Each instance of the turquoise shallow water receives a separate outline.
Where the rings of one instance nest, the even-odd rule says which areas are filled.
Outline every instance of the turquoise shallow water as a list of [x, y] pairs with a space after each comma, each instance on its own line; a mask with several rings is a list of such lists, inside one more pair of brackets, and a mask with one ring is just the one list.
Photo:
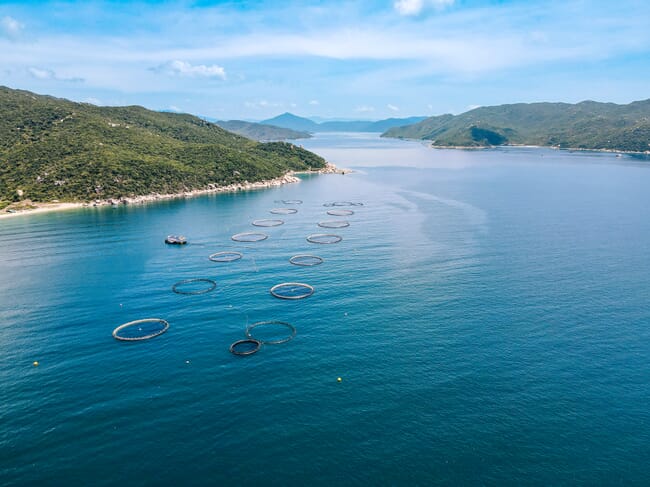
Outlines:
[[[382, 140], [370, 135], [326, 135], [303, 143], [341, 166], [356, 168], [355, 174], [305, 177], [301, 183], [270, 190], [129, 207], [91, 209], [0, 220], [0, 485], [243, 485], [368, 484], [372, 485], [489, 484], [647, 484], [650, 480], [650, 162], [629, 157], [521, 148], [484, 151], [432, 151], [416, 143]], [[250, 358], [230, 355], [228, 345], [243, 337], [246, 323], [276, 319], [294, 323], [298, 333], [292, 342], [263, 348]], [[123, 322], [153, 316], [169, 320], [169, 332], [146, 343], [120, 343], [111, 338], [111, 330]], [[342, 230], [318, 229], [316, 222], [331, 219], [322, 203], [338, 200], [363, 201]], [[277, 300], [268, 288], [283, 281], [307, 282], [316, 288], [313, 296], [299, 301]], [[304, 200], [282, 226], [264, 229], [251, 226], [253, 219], [269, 218], [284, 198]], [[171, 285], [187, 278], [209, 278], [218, 282], [215, 292], [197, 296], [174, 295]], [[323, 265], [302, 268], [288, 264], [291, 255], [308, 252], [324, 257]], [[313, 245], [304, 240], [311, 233], [339, 233], [344, 241], [334, 245]], [[262, 230], [270, 235], [263, 243], [235, 243], [231, 234]], [[210, 263], [207, 255], [224, 250], [242, 251], [244, 258], [232, 263]], [[191, 242], [185, 247], [167, 247], [162, 241], [168, 233], [183, 233]]]

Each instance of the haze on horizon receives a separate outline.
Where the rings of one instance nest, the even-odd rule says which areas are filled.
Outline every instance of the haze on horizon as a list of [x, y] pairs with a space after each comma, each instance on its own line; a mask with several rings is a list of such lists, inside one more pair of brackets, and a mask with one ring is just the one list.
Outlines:
[[376, 119], [463, 112], [476, 106], [519, 102], [560, 101], [573, 103], [587, 99], [619, 103], [649, 98], [650, 3], [642, 0], [599, 1], [399, 0], [356, 2], [251, 1], [247, 2], [165, 1], [118, 2], [69, 0], [60, 2], [28, 1], [0, 4], [0, 85], [102, 105], [142, 105], [150, 109], [180, 111], [224, 119], [266, 119], [287, 111], [303, 116], [355, 119]]

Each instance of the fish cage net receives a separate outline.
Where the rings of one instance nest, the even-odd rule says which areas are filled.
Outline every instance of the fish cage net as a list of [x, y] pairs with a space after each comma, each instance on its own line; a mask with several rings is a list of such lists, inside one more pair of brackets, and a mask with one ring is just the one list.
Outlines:
[[350, 216], [354, 214], [354, 210], [344, 209], [332, 209], [334, 210], [329, 210], [328, 209], [327, 214], [333, 216]]
[[256, 242], [266, 240], [268, 237], [268, 235], [263, 233], [247, 232], [233, 235], [231, 238], [233, 241], [242, 242]]
[[248, 338], [259, 341], [262, 344], [280, 344], [285, 343], [294, 338], [296, 334], [296, 330], [294, 326], [287, 322], [274, 320], [269, 321], [260, 321], [247, 326], [245, 333]]
[[340, 220], [336, 221], [334, 220], [330, 220], [328, 221], [323, 221], [318, 223], [318, 226], [324, 228], [331, 228], [335, 229], [349, 227], [350, 223], [346, 221]]
[[293, 205], [302, 204], [303, 202], [303, 201], [298, 199], [294, 199], [292, 200], [282, 200], [282, 203], [286, 205]]
[[172, 290], [174, 293], [186, 295], [198, 295], [207, 293], [213, 291], [216, 287], [216, 282], [210, 279], [202, 278], [197, 278], [193, 279], [188, 279], [177, 282], [172, 286]]
[[233, 251], [223, 251], [212, 254], [208, 257], [210, 261], [217, 262], [231, 262], [236, 261], [242, 258], [243, 254], [239, 252]]
[[169, 323], [163, 319], [155, 318], [147, 318], [124, 323], [113, 330], [112, 335], [115, 339], [122, 341], [139, 341], [151, 339], [164, 333], [169, 327]]
[[242, 356], [251, 355], [255, 353], [259, 350], [261, 346], [261, 342], [251, 338], [240, 340], [235, 342], [230, 345], [229, 349], [232, 354]]
[[280, 219], [257, 219], [259, 220], [254, 220], [252, 223], [253, 226], [262, 227], [272, 227], [279, 226], [285, 223], [284, 222], [284, 221]]
[[294, 214], [298, 212], [298, 210], [293, 208], [274, 208], [269, 211], [271, 214], [286, 215]]
[[323, 206], [328, 207], [341, 207], [352, 206], [354, 207], [359, 206], [363, 206], [363, 203], [359, 202], [341, 201], [334, 201], [336, 202], [332, 202], [323, 204]]
[[314, 288], [307, 284], [301, 283], [290, 282], [286, 283], [282, 283], [274, 286], [270, 289], [270, 293], [275, 297], [281, 299], [294, 300], [306, 298], [310, 296], [314, 293]]
[[311, 243], [320, 244], [334, 244], [342, 241], [342, 237], [338, 235], [332, 234], [312, 234], [307, 237], [307, 241]]
[[313, 255], [303, 254], [292, 256], [289, 260], [290, 263], [295, 265], [302, 266], [315, 266], [320, 264], [324, 261], [321, 257]]

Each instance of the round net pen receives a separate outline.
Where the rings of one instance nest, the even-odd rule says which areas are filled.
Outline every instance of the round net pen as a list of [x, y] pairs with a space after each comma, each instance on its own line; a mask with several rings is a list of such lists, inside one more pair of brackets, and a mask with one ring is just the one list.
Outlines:
[[274, 286], [270, 289], [270, 293], [275, 297], [280, 299], [293, 300], [303, 299], [311, 296], [314, 292], [314, 288], [308, 284], [292, 282], [282, 283]]
[[346, 221], [342, 220], [331, 220], [327, 221], [323, 221], [318, 223], [318, 226], [323, 228], [327, 228], [336, 229], [348, 227], [350, 226], [350, 223]]
[[197, 278], [193, 279], [188, 279], [177, 282], [172, 286], [172, 290], [174, 293], [186, 295], [198, 295], [207, 293], [213, 291], [217, 286], [216, 282], [210, 279], [202, 278]]
[[334, 210], [329, 210], [328, 209], [327, 214], [333, 216], [350, 216], [354, 214], [354, 210], [344, 209], [332, 209]]
[[244, 356], [251, 355], [255, 353], [259, 350], [261, 346], [261, 342], [251, 338], [240, 340], [235, 342], [230, 345], [229, 349], [232, 354], [240, 356]]
[[299, 266], [314, 266], [322, 264], [324, 259], [318, 256], [306, 254], [302, 254], [293, 256], [288, 260], [291, 264]]
[[332, 202], [323, 204], [323, 206], [328, 207], [340, 207], [353, 206], [351, 207], [359, 206], [363, 206], [363, 203], [359, 202], [341, 201], [334, 201], [336, 202]]
[[303, 201], [298, 199], [294, 199], [292, 200], [282, 200], [282, 204], [289, 205], [295, 205], [302, 204], [303, 202]]
[[141, 341], [150, 339], [158, 336], [166, 332], [169, 327], [169, 323], [165, 320], [157, 318], [147, 318], [124, 323], [113, 330], [112, 335], [115, 339], [122, 341]]
[[217, 262], [233, 262], [238, 260], [242, 258], [243, 254], [239, 252], [231, 251], [223, 251], [212, 254], [208, 257], [210, 261]]
[[293, 208], [275, 208], [268, 211], [272, 214], [285, 215], [295, 214], [299, 211], [298, 210]]
[[[248, 338], [255, 340], [263, 344], [268, 344], [270, 345], [286, 343], [294, 338], [296, 334], [296, 330], [294, 326], [287, 322], [274, 320], [269, 321], [260, 321], [247, 326], [245, 333]], [[288, 335], [282, 338], [270, 339], [263, 339], [258, 336], [256, 337], [252, 336], [253, 330], [257, 329], [256, 334], [261, 334], [265, 333], [262, 329], [272, 329], [275, 328], [286, 328]]]
[[279, 219], [257, 219], [259, 220], [254, 220], [252, 223], [253, 226], [262, 227], [274, 227], [279, 226], [284, 224], [284, 221]]
[[243, 242], [257, 242], [265, 240], [268, 238], [268, 235], [264, 233], [248, 232], [236, 234], [231, 237], [232, 241]]
[[307, 237], [307, 241], [311, 243], [320, 244], [334, 244], [342, 241], [342, 237], [338, 235], [332, 234], [312, 234]]

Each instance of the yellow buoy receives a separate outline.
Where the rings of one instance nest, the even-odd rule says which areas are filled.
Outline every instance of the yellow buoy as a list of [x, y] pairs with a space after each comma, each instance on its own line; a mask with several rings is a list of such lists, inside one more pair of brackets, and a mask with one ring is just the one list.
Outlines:
[[342, 382], [342, 378], [340, 377], [338, 377], [337, 380], [337, 382]]
[[34, 361], [33, 363], [33, 367], [34, 365], [35, 367], [39, 365], [39, 362], [38, 361]]

